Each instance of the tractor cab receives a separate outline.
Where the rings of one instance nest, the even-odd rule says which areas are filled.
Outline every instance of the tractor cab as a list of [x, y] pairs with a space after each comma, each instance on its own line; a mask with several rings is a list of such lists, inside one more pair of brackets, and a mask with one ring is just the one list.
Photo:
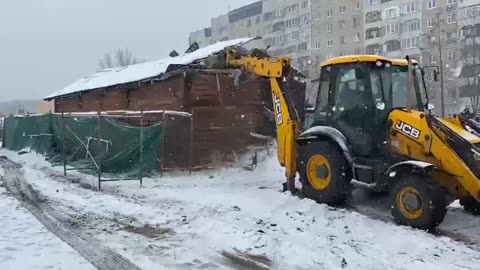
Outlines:
[[[330, 59], [321, 64], [321, 74], [313, 126], [330, 126], [340, 131], [346, 138], [351, 147], [352, 154], [356, 157], [373, 158], [381, 158], [386, 139], [386, 125], [390, 112], [394, 109], [406, 109], [409, 105], [407, 92], [409, 79], [408, 72], [409, 68], [407, 60], [392, 60], [380, 56], [363, 55], [359, 56], [347, 56]], [[412, 85], [411, 106], [413, 110], [424, 111], [426, 97], [420, 83], [419, 76], [413, 76]]]

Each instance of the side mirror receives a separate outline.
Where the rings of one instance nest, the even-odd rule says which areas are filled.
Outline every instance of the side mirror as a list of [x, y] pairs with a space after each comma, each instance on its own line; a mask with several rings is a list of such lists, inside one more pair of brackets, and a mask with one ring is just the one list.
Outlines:
[[426, 105], [427, 110], [434, 110], [435, 109], [435, 105], [432, 103], [428, 102]]
[[438, 82], [439, 80], [439, 74], [440, 74], [438, 70], [433, 70], [433, 78], [435, 82]]

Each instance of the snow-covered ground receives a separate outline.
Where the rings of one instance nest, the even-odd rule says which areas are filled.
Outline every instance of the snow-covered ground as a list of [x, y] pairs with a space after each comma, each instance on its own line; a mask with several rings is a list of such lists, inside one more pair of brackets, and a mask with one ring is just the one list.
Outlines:
[[[0, 187], [0, 269], [5, 270], [24, 270], [33, 269], [43, 270], [50, 269], [81, 270], [96, 269], [73, 249], [59, 239], [42, 226], [17, 200], [8, 195], [5, 188]], [[0, 176], [4, 176], [3, 170], [0, 170]]]
[[[373, 219], [345, 209], [336, 209], [305, 199], [300, 199], [278, 191], [283, 180], [283, 169], [278, 166], [274, 156], [268, 158], [253, 172], [233, 168], [216, 171], [196, 173], [192, 176], [179, 173], [161, 178], [144, 180], [144, 187], [140, 188], [138, 182], [120, 182], [104, 183], [102, 192], [81, 188], [77, 182], [95, 184], [95, 177], [70, 172], [66, 180], [61, 173], [61, 168], [52, 168], [42, 157], [31, 154], [20, 155], [0, 149], [0, 154], [23, 165], [26, 181], [57, 210], [75, 219], [79, 227], [143, 269], [374, 269], [449, 269], [480, 269], [480, 253], [475, 246], [470, 246], [447, 238]], [[26, 239], [17, 244], [25, 245]]]

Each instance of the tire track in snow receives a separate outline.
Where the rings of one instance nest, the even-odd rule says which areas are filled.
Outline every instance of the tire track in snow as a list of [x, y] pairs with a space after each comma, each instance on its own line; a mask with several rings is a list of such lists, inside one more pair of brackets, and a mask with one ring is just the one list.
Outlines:
[[54, 209], [34, 192], [30, 185], [27, 184], [23, 178], [23, 172], [20, 165], [12, 162], [3, 157], [0, 160], [0, 166], [5, 170], [5, 186], [12, 194], [16, 198], [21, 202], [23, 206], [27, 209], [50, 231], [78, 252], [83, 257], [99, 270], [140, 270], [140, 268], [119, 254], [78, 230], [72, 228], [67, 219]]

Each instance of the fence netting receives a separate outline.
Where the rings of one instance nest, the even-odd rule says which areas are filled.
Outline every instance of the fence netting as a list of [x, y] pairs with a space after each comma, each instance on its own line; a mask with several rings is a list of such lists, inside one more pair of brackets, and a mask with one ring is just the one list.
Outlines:
[[52, 164], [60, 165], [65, 160], [69, 166], [88, 173], [97, 173], [100, 166], [102, 173], [115, 175], [132, 176], [140, 173], [145, 174], [157, 171], [161, 153], [162, 128], [161, 124], [145, 127], [132, 126], [110, 117], [74, 117], [55, 114], [45, 114], [47, 115], [17, 117], [11, 116], [5, 119], [4, 145], [7, 149], [17, 151], [33, 151], [45, 155]]

